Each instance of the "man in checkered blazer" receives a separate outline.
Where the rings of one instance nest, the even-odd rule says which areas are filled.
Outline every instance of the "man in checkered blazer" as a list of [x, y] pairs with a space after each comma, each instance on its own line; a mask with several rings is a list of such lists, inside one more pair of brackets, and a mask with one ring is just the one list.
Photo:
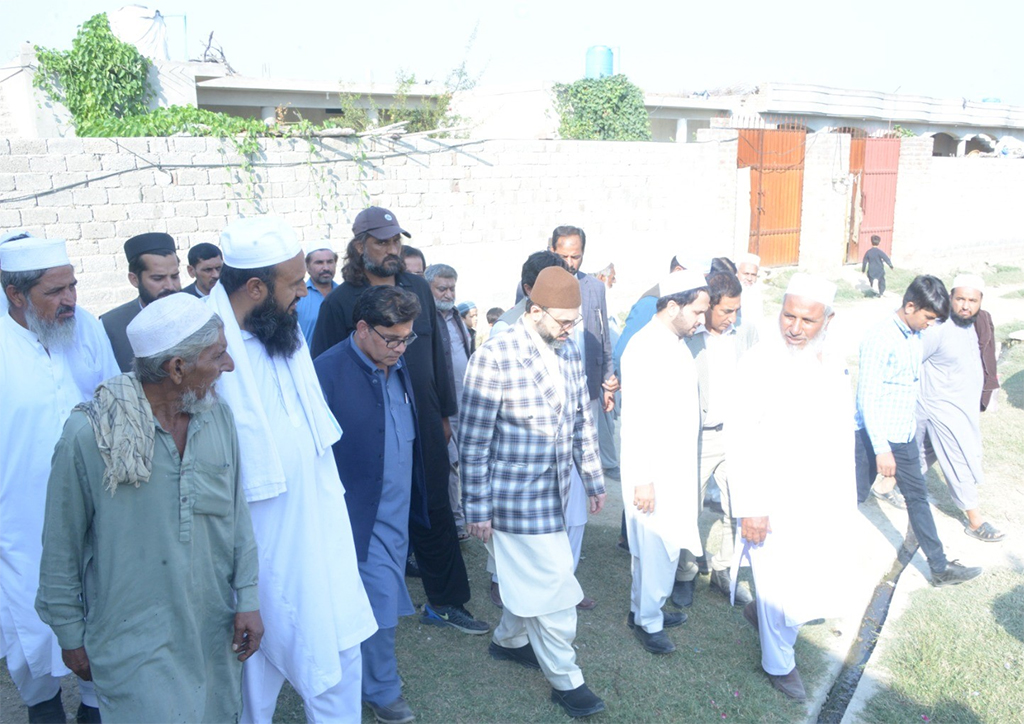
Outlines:
[[459, 420], [464, 512], [470, 533], [484, 541], [492, 554], [504, 604], [501, 622], [495, 630], [489, 650], [492, 657], [543, 670], [553, 688], [551, 698], [571, 716], [585, 716], [605, 710], [603, 702], [585, 685], [572, 645], [576, 630], [576, 605], [584, 596], [573, 572], [573, 557], [565, 527], [564, 508], [569, 493], [571, 465], [575, 462], [589, 497], [591, 514], [602, 510], [605, 494], [599, 448], [580, 353], [570, 334], [580, 319], [581, 295], [578, 280], [559, 266], [540, 271], [525, 312], [512, 328], [488, 340], [470, 359], [465, 378]]

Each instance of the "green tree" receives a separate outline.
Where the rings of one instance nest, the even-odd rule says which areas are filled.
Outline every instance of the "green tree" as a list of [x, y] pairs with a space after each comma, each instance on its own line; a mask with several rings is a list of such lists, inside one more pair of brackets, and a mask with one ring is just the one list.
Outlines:
[[556, 84], [554, 88], [556, 109], [560, 117], [559, 133], [562, 138], [578, 140], [605, 140], [646, 141], [651, 139], [650, 120], [645, 107], [643, 91], [628, 80], [626, 76], [621, 74], [598, 79], [582, 79], [570, 84]]

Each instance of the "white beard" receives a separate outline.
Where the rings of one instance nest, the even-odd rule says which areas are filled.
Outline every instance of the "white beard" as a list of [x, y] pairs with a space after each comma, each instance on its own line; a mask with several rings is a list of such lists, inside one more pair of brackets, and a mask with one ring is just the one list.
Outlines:
[[45, 320], [37, 315], [33, 305], [29, 303], [25, 311], [26, 324], [29, 330], [36, 334], [43, 347], [48, 350], [66, 350], [74, 343], [77, 320], [75, 316], [65, 320]]

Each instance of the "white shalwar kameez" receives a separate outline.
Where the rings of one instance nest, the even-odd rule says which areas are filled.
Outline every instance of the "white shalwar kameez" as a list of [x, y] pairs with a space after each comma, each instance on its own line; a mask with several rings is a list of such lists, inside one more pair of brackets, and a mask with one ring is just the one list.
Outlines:
[[[698, 438], [700, 430], [700, 407], [696, 367], [692, 356], [684, 342], [656, 316], [632, 338], [620, 361], [623, 376], [630, 381], [623, 393], [620, 458], [623, 502], [632, 561], [631, 609], [637, 624], [650, 634], [663, 629], [662, 607], [672, 590], [681, 549], [700, 549], [698, 483]], [[654, 512], [640, 513], [633, 503], [636, 486], [654, 485]]]
[[726, 426], [733, 514], [739, 527], [743, 518], [768, 516], [771, 530], [762, 544], [755, 546], [744, 540], [736, 558], [749, 557], [755, 584], [763, 669], [771, 675], [786, 675], [795, 668], [794, 645], [800, 625], [813, 619], [839, 616], [851, 600], [849, 571], [857, 533], [852, 393], [848, 373], [843, 365], [826, 357], [822, 363], [814, 351], [792, 353], [776, 333], [750, 350], [739, 362], [735, 395], [745, 403]]
[[[266, 632], [259, 651], [243, 667], [243, 723], [270, 723], [282, 683], [287, 679], [303, 699], [308, 722], [357, 722], [361, 720], [361, 643], [376, 631], [376, 623], [358, 571], [353, 539], [342, 487], [330, 447], [318, 455], [307, 414], [286, 363], [269, 357], [261, 341], [241, 330], [246, 356], [268, 423], [270, 436], [286, 476], [286, 492], [248, 503], [259, 551], [260, 573], [260, 609]], [[304, 342], [297, 355], [309, 354]], [[245, 438], [239, 438], [245, 456]], [[229, 405], [235, 401], [224, 395]]]
[[[60, 677], [70, 673], [61, 660], [61, 652], [53, 631], [41, 621], [33, 606], [38, 588], [46, 491], [54, 447], [73, 406], [91, 398], [98, 383], [121, 373], [101, 324], [85, 310], [77, 307], [75, 339], [69, 349], [46, 351], [36, 335], [5, 314], [0, 320], [0, 392], [3, 402], [0, 417], [0, 657], [5, 657], [13, 679], [26, 705], [32, 706], [56, 696]], [[91, 685], [81, 681], [85, 704], [96, 707]]]

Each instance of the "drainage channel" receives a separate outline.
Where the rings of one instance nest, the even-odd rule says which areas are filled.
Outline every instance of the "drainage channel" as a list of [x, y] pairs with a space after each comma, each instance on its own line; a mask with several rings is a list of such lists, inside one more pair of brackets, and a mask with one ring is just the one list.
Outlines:
[[918, 549], [915, 544], [913, 550], [901, 547], [892, 567], [876, 587], [862, 619], [859, 631], [853, 642], [838, 676], [830, 690], [817, 718], [817, 724], [840, 724], [856, 690], [864, 669], [874, 649], [887, 616], [893, 594], [900, 576]]

